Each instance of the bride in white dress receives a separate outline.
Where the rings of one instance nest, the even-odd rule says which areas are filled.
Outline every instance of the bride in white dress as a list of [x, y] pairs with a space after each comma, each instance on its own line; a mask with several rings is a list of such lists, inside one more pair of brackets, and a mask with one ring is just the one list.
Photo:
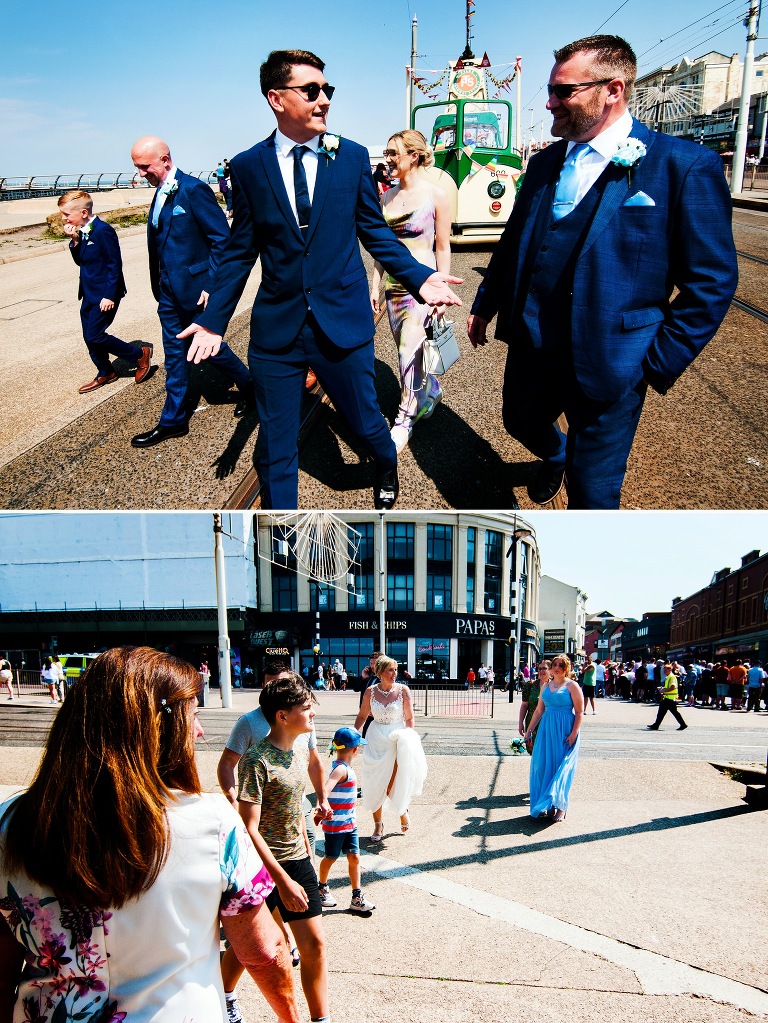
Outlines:
[[370, 840], [377, 842], [382, 840], [384, 831], [383, 816], [384, 807], [391, 807], [400, 817], [401, 830], [404, 834], [410, 826], [408, 808], [413, 795], [421, 795], [427, 772], [427, 764], [419, 736], [414, 729], [413, 707], [409, 687], [396, 681], [398, 666], [396, 660], [382, 655], [377, 661], [374, 670], [378, 681], [366, 690], [354, 727], [359, 730], [369, 715], [374, 719], [366, 732], [367, 745], [363, 747], [361, 781], [363, 803], [373, 814], [374, 830]]

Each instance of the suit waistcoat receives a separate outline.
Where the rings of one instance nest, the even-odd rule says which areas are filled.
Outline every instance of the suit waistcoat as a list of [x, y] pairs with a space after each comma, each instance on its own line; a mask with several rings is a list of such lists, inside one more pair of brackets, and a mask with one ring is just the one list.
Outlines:
[[553, 219], [552, 208], [557, 180], [550, 182], [540, 204], [536, 222], [524, 262], [515, 318], [534, 348], [569, 347], [575, 264], [601, 199], [608, 175], [604, 172], [569, 215], [559, 220]]

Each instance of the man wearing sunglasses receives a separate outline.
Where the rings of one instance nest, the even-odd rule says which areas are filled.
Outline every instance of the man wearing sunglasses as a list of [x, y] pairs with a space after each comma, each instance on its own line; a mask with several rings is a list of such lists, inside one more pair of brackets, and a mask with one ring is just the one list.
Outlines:
[[311, 52], [274, 50], [260, 68], [261, 89], [277, 119], [277, 132], [231, 161], [233, 224], [231, 238], [212, 285], [207, 309], [181, 336], [193, 336], [188, 356], [196, 362], [215, 354], [255, 261], [260, 255], [263, 275], [252, 313], [249, 359], [259, 417], [259, 470], [265, 489], [263, 507], [294, 510], [298, 504], [298, 432], [305, 373], [309, 365], [375, 466], [374, 507], [392, 508], [398, 493], [396, 449], [376, 398], [373, 342], [374, 328], [366, 273], [357, 240], [417, 297], [435, 307], [462, 303], [448, 285], [463, 283], [417, 262], [391, 232], [381, 214], [367, 150], [349, 140], [324, 133], [333, 89], [324, 78], [324, 63]]
[[[735, 291], [737, 272], [731, 225], [731, 204], [719, 157], [704, 147], [651, 131], [629, 114], [628, 101], [636, 75], [636, 58], [629, 44], [619, 37], [602, 35], [581, 39], [557, 50], [548, 88], [553, 135], [563, 139], [532, 158], [512, 214], [473, 305], [467, 328], [474, 346], [486, 344], [488, 322], [497, 314], [495, 337], [509, 344], [504, 383], [502, 416], [506, 430], [543, 461], [527, 492], [536, 504], [551, 503], [566, 481], [569, 509], [618, 509], [625, 471], [648, 385], [663, 395], [716, 333]], [[556, 422], [563, 412], [568, 423], [567, 437]]]

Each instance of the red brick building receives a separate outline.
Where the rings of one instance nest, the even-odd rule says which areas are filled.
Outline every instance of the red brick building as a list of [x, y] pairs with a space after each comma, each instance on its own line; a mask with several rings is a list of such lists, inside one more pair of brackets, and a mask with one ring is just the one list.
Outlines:
[[733, 662], [738, 658], [757, 659], [764, 663], [768, 660], [768, 555], [755, 550], [744, 556], [738, 569], [725, 568], [716, 572], [709, 586], [686, 598], [673, 601], [670, 636], [670, 656], [685, 659], [692, 657]]

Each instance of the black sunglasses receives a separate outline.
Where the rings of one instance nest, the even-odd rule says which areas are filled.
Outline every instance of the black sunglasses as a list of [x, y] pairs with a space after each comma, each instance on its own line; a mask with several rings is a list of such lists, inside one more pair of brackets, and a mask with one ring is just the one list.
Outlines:
[[612, 79], [603, 80], [581, 83], [555, 84], [547, 84], [547, 92], [550, 97], [554, 94], [560, 100], [569, 98], [576, 89], [586, 88], [604, 85], [609, 83]]
[[321, 89], [329, 101], [331, 100], [336, 88], [326, 83], [320, 86], [317, 82], [313, 82], [303, 85], [280, 87], [274, 91], [283, 91], [288, 89], [302, 91], [309, 102], [314, 102], [318, 99]]

